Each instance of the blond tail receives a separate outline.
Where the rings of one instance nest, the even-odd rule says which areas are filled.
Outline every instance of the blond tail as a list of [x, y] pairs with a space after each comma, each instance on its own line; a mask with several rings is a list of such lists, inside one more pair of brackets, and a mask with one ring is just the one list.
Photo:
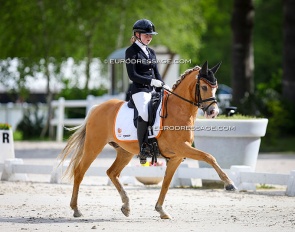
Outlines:
[[60, 160], [59, 166], [63, 163], [68, 156], [71, 155], [71, 159], [69, 165], [63, 175], [65, 177], [69, 177], [67, 178], [72, 179], [74, 175], [74, 172], [80, 162], [83, 155], [84, 145], [86, 134], [86, 125], [88, 118], [95, 106], [93, 106], [90, 110], [84, 121], [81, 125], [74, 127], [70, 128], [66, 128], [67, 130], [72, 131], [77, 130], [70, 137], [68, 140], [67, 144], [58, 157]]

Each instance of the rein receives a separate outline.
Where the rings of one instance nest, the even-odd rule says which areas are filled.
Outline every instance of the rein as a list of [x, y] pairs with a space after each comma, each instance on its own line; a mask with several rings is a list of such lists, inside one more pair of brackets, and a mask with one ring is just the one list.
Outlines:
[[[185, 98], [173, 92], [168, 89], [164, 88], [167, 92], [176, 96], [184, 101], [189, 103], [193, 105], [194, 106], [198, 107], [203, 110], [204, 114], [210, 106], [215, 103], [217, 103], [216, 97], [211, 97], [203, 100], [201, 97], [200, 90], [200, 79], [201, 79], [198, 74], [198, 79], [195, 90], [195, 101], [192, 101]], [[166, 101], [165, 108], [166, 108], [166, 112], [165, 116], [162, 116], [160, 117], [167, 118], [168, 114], [167, 109], [168, 100], [169, 96], [168, 94]], [[201, 104], [208, 101], [212, 101], [209, 105], [204, 108], [205, 107]], [[198, 102], [197, 100], [198, 97]]]
[[195, 106], [199, 107], [200, 104], [193, 101], [191, 101], [173, 92], [168, 89], [164, 88], [166, 91], [172, 94], [185, 101]]

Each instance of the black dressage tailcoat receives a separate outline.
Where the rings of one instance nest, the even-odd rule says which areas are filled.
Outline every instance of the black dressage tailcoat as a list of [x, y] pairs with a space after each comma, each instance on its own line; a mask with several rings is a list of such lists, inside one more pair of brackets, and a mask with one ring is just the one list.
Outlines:
[[149, 53], [149, 57], [147, 57], [143, 50], [134, 42], [125, 52], [125, 59], [128, 76], [133, 83], [131, 89], [131, 94], [134, 94], [138, 92], [150, 92], [154, 89], [151, 85], [151, 79], [157, 79], [163, 81], [159, 73], [157, 65], [157, 61], [155, 53], [153, 49], [146, 47]]

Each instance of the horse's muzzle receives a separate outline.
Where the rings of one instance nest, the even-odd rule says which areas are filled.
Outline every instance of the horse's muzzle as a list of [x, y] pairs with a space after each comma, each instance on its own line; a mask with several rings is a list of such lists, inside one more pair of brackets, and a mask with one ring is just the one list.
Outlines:
[[209, 119], [212, 118], [216, 118], [219, 113], [219, 109], [217, 105], [218, 104], [212, 104], [212, 106], [211, 104], [205, 112], [205, 115], [204, 116]]

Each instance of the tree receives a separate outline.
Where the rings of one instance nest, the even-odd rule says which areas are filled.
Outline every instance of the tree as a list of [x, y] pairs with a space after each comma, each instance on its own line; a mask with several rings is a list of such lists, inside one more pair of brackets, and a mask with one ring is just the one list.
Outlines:
[[[53, 97], [50, 85], [53, 79], [60, 75], [59, 68], [63, 61], [72, 56], [76, 62], [86, 61], [85, 73], [87, 78], [84, 88], [87, 92], [90, 75], [90, 65], [93, 58], [106, 59], [108, 55], [120, 46], [128, 46], [130, 37], [132, 33], [132, 26], [135, 21], [141, 18], [149, 18], [154, 22], [159, 32], [154, 44], [163, 44], [170, 47], [172, 51], [180, 54], [185, 58], [194, 58], [200, 46], [199, 38], [204, 27], [201, 15], [196, 17], [201, 11], [196, 1], [182, 0], [165, 1], [151, 0], [148, 5], [144, 2], [128, 0], [119, 1], [115, 0], [104, 1], [100, 0], [62, 0], [58, 1], [40, 0], [25, 2], [21, 0], [13, 0], [9, 1], [1, 1], [0, 14], [0, 59], [17, 58], [20, 64], [27, 64], [19, 67], [23, 69], [21, 83], [23, 88], [27, 75], [35, 76], [31, 71], [29, 75], [26, 70], [37, 70], [42, 72], [47, 80], [47, 100], [48, 108], [47, 127], [42, 131], [43, 136], [48, 128], [51, 115], [51, 102]], [[0, 75], [1, 80], [13, 78], [8, 74]], [[54, 65], [55, 74], [48, 68]]]
[[[153, 21], [159, 34], [154, 38], [153, 45], [166, 45], [172, 52], [180, 54], [182, 58], [196, 60], [200, 44], [200, 37], [205, 28], [202, 11], [209, 7], [205, 0], [194, 1], [184, 0], [165, 0], [161, 1], [151, 0], [149, 3], [131, 0], [111, 0], [107, 1], [97, 0], [84, 1], [80, 0], [62, 0], [58, 1], [42, 0], [24, 2], [20, 0], [12, 0], [10, 1], [2, 1], [0, 9], [0, 59], [5, 59], [9, 57], [27, 58], [32, 61], [32, 66], [38, 64], [41, 59], [54, 58], [57, 62], [61, 62], [69, 57], [73, 57], [76, 62], [86, 59], [89, 64], [94, 56], [103, 60], [117, 48], [128, 46], [132, 31], [132, 27], [135, 21], [141, 18], [147, 18]], [[85, 71], [89, 73], [89, 68]], [[84, 87], [87, 88], [87, 82]]]
[[234, 0], [233, 14], [231, 23], [233, 36], [232, 47], [232, 78], [233, 98], [233, 102], [238, 105], [242, 99], [247, 95], [252, 94], [254, 90], [253, 72], [254, 70], [254, 60], [253, 51], [252, 34], [254, 23], [254, 8], [252, 0]]
[[[254, 51], [255, 63], [255, 69], [254, 73], [255, 79], [255, 85], [259, 84], [264, 84], [269, 85], [270, 81], [275, 80], [279, 83], [281, 83], [282, 75], [282, 60], [283, 42], [282, 38], [283, 18], [283, 14], [282, 10], [277, 10], [282, 8], [282, 1], [272, 0], [255, 0], [255, 24], [253, 34]], [[275, 89], [281, 94], [281, 85]]]
[[202, 33], [200, 50], [198, 53], [199, 62], [201, 63], [208, 60], [209, 66], [217, 63], [222, 61], [222, 65], [218, 72], [217, 78], [219, 84], [231, 85], [231, 58], [228, 54], [231, 49], [231, 29], [230, 24], [232, 13], [233, 4], [233, 0], [206, 0], [206, 2], [202, 2], [199, 4], [207, 4], [211, 7], [205, 7], [204, 5], [203, 15], [206, 27], [205, 31], [206, 32]]
[[295, 0], [283, 0], [283, 13], [284, 17], [283, 26], [283, 39], [284, 43], [283, 50], [283, 74], [282, 87], [283, 97], [289, 101], [295, 106], [295, 71], [294, 67], [295, 59], [295, 29], [294, 31], [295, 25], [295, 13], [294, 15], [295, 7]]

